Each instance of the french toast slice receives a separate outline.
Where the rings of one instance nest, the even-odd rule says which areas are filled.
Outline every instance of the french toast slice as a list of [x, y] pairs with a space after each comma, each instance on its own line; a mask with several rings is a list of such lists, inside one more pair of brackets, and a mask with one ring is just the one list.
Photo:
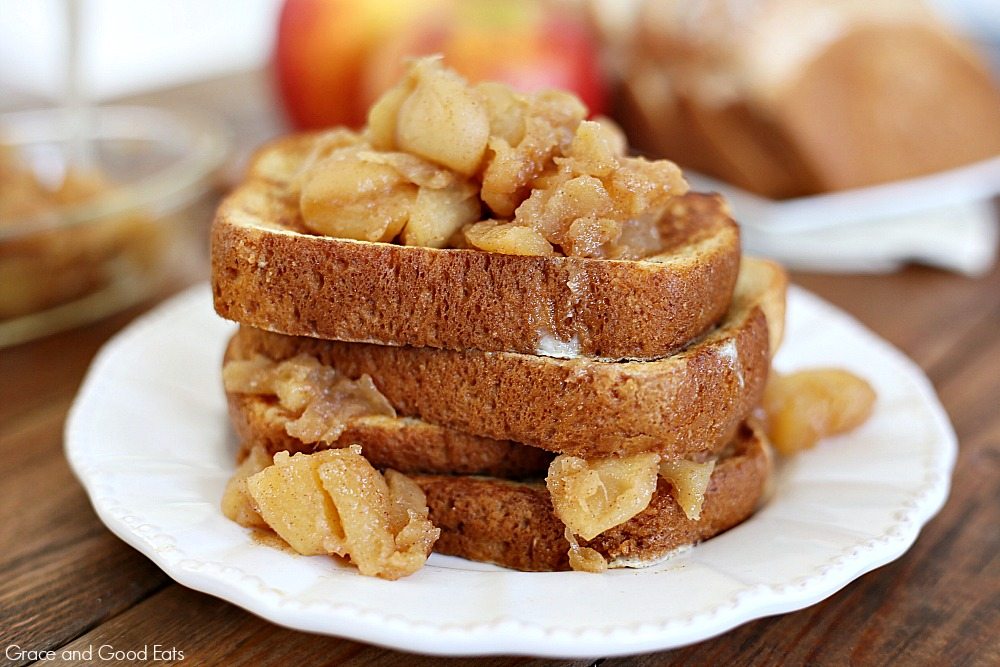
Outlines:
[[653, 451], [669, 457], [689, 457], [719, 449], [760, 401], [772, 353], [782, 336], [787, 276], [778, 264], [745, 257], [729, 311], [719, 326], [678, 353], [650, 362], [608, 362], [585, 359], [564, 359], [504, 352], [459, 351], [349, 343], [281, 335], [243, 326], [231, 341], [229, 351], [232, 358], [247, 359], [258, 353], [277, 362], [305, 353], [355, 379], [366, 373], [399, 413], [477, 436], [517, 442], [586, 458]]
[[[522, 483], [483, 477], [434, 475], [411, 475], [426, 495], [432, 523], [442, 531], [434, 547], [436, 552], [528, 571], [569, 570], [568, 551], [570, 546], [565, 537], [565, 526], [554, 513], [549, 493], [543, 482]], [[579, 545], [597, 550], [612, 568], [650, 566], [678, 550], [717, 535], [740, 523], [753, 513], [762, 499], [770, 473], [771, 465], [763, 435], [753, 426], [742, 424], [717, 463], [706, 491], [699, 519], [689, 519], [671, 494], [670, 483], [661, 477], [649, 505], [636, 516], [588, 541], [580, 540]]]
[[[524, 482], [485, 476], [412, 473], [407, 475], [424, 492], [431, 522], [441, 531], [433, 551], [525, 571], [554, 571], [570, 569], [566, 528], [555, 512], [546, 482], [539, 477]], [[771, 456], [765, 439], [755, 422], [741, 423], [734, 436], [719, 453], [706, 488], [698, 519], [689, 518], [674, 496], [670, 482], [660, 476], [648, 506], [628, 520], [578, 544], [597, 551], [611, 568], [651, 566], [680, 549], [718, 535], [748, 518], [763, 500], [771, 470]], [[361, 452], [368, 458], [375, 449], [364, 445]]]
[[246, 181], [221, 204], [212, 227], [212, 278], [215, 308], [225, 318], [265, 331], [335, 340], [458, 350], [473, 349], [601, 359], [650, 359], [673, 353], [713, 326], [726, 311], [738, 273], [740, 246], [738, 230], [720, 196], [691, 193], [677, 197], [660, 223], [664, 246], [661, 254], [634, 261], [585, 258], [508, 255], [468, 249], [439, 249], [350, 240], [312, 234], [303, 227], [292, 182], [312, 148], [311, 134], [280, 139], [257, 154]]
[[322, 449], [347, 447], [353, 444], [362, 444], [366, 458], [377, 468], [391, 468], [404, 473], [433, 473], [489, 476], [503, 478], [521, 478], [544, 475], [554, 455], [548, 451], [509, 441], [502, 441], [470, 435], [412, 418], [376, 415], [359, 417], [348, 421], [345, 430], [334, 443], [308, 443], [288, 433], [285, 427], [291, 416], [270, 397], [250, 394], [230, 392], [227, 396], [230, 420], [241, 443], [238, 459], [243, 460], [252, 448], [261, 446], [270, 458], [279, 451], [311, 453]]

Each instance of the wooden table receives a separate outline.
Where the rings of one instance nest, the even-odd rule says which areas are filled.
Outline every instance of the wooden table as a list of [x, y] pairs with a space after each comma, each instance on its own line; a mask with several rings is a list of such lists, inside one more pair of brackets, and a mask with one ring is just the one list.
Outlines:
[[[821, 665], [1000, 665], [1000, 322], [1000, 267], [975, 280], [924, 268], [911, 268], [890, 276], [840, 276], [796, 274], [794, 280], [850, 312], [914, 359], [929, 374], [956, 428], [961, 445], [951, 496], [941, 513], [925, 528], [913, 548], [899, 560], [864, 576], [830, 598], [802, 611], [746, 624], [722, 636], [685, 648], [646, 656], [598, 660], [602, 665], [768, 665], [777, 663]], [[0, 647], [37, 651], [109, 646], [127, 651], [157, 644], [183, 653], [183, 664], [379, 664], [432, 665], [445, 661], [399, 653], [340, 639], [303, 634], [271, 625], [227, 603], [177, 585], [144, 557], [113, 536], [99, 521], [64, 459], [62, 434], [66, 414], [89, 363], [100, 346], [142, 310], [137, 308], [106, 321], [0, 352]], [[186, 89], [169, 97], [211, 106], [228, 116], [243, 136], [256, 138], [276, 127], [272, 110], [261, 110], [259, 76]], [[491, 665], [536, 664], [590, 664], [594, 661], [541, 661], [503, 657], [452, 662]], [[0, 664], [22, 664], [27, 661], [0, 656]]]

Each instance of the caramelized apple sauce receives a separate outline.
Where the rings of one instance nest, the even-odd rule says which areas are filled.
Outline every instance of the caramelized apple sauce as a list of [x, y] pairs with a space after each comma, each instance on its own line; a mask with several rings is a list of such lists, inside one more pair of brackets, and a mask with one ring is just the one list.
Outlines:
[[362, 574], [393, 580], [413, 573], [423, 566], [441, 532], [429, 522], [426, 498], [418, 485], [401, 473], [388, 469], [383, 476], [362, 456], [360, 445], [343, 449], [326, 450], [311, 454], [279, 452], [271, 462], [262, 448], [255, 448], [230, 480], [223, 498], [223, 509], [226, 516], [242, 525], [257, 529], [270, 529], [295, 552], [304, 555], [328, 555], [349, 558]]
[[876, 397], [875, 391], [867, 381], [846, 370], [833, 368], [813, 368], [782, 375], [772, 370], [769, 376], [762, 403], [766, 431], [772, 444], [778, 452], [784, 455], [791, 455], [814, 446], [822, 438], [848, 432], [864, 423], [872, 413]]
[[608, 565], [599, 552], [577, 544], [576, 535], [590, 541], [602, 533], [627, 521], [647, 508], [656, 489], [658, 476], [662, 476], [670, 483], [673, 496], [687, 518], [696, 522], [700, 517], [702, 505], [716, 460], [700, 462], [684, 460], [662, 460], [657, 453], [643, 453], [625, 457], [609, 457], [586, 460], [568, 455], [559, 455], [550, 465], [546, 481], [555, 514], [566, 525], [566, 538], [570, 545], [569, 556], [571, 569], [595, 572], [603, 571]]
[[586, 120], [587, 110], [573, 94], [554, 90], [525, 94], [498, 83], [469, 84], [434, 57], [414, 61], [402, 80], [371, 107], [366, 128], [357, 134], [340, 128], [318, 136], [314, 151], [293, 184], [304, 226], [314, 233], [364, 241], [391, 242], [435, 248], [454, 247], [524, 255], [557, 255], [634, 260], [658, 253], [663, 247], [658, 228], [670, 202], [689, 188], [677, 166], [668, 161], [629, 157], [623, 132], [608, 119]]
[[226, 363], [223, 369], [223, 379], [226, 392], [276, 396], [280, 407], [292, 415], [285, 427], [288, 434], [306, 443], [333, 443], [339, 438], [351, 420], [359, 417], [379, 415], [394, 417], [396, 413], [391, 404], [377, 389], [369, 376], [363, 375], [357, 380], [349, 379], [330, 366], [323, 365], [314, 357], [303, 354], [281, 362], [275, 362], [259, 354], [247, 360], [233, 360]]

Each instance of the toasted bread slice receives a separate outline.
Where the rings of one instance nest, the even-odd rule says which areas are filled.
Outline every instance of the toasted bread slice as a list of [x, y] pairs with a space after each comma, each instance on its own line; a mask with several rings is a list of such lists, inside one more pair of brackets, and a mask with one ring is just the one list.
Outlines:
[[342, 239], [308, 234], [300, 221], [297, 198], [290, 194], [289, 183], [312, 147], [309, 135], [282, 139], [259, 153], [245, 183], [221, 204], [212, 229], [212, 277], [216, 312], [224, 317], [266, 331], [325, 339], [459, 350], [472, 349], [608, 359], [649, 359], [673, 353], [715, 324], [726, 311], [738, 272], [740, 247], [738, 230], [720, 196], [691, 193], [677, 199], [661, 223], [665, 245], [663, 253], [638, 261], [508, 255], [465, 249], [436, 249]]
[[606, 362], [583, 359], [564, 360], [524, 354], [442, 350], [349, 343], [285, 336], [243, 326], [231, 342], [230, 351], [234, 358], [248, 358], [258, 353], [277, 361], [306, 353], [354, 378], [366, 373], [399, 413], [467, 433], [502, 440], [510, 440], [585, 458], [652, 451], [674, 458], [718, 450], [761, 399], [772, 350], [781, 338], [787, 277], [780, 267], [768, 261], [745, 258], [730, 310], [720, 326], [675, 355], [647, 362]]
[[[564, 524], [553, 513], [549, 492], [544, 483], [520, 483], [483, 477], [413, 475], [413, 479], [426, 494], [431, 520], [442, 532], [433, 549], [437, 552], [529, 571], [569, 570]], [[761, 500], [770, 472], [770, 460], [762, 434], [753, 428], [743, 425], [714, 469], [699, 520], [689, 519], [674, 499], [668, 481], [660, 478], [651, 502], [644, 510], [630, 520], [580, 544], [599, 551], [612, 567], [641, 567], [654, 564], [678, 549], [710, 538], [740, 523], [752, 514]]]
[[362, 444], [366, 458], [377, 468], [391, 468], [404, 473], [429, 473], [483, 475], [505, 478], [519, 478], [544, 475], [553, 456], [551, 452], [509, 441], [501, 441], [469, 435], [412, 418], [381, 416], [366, 416], [350, 420], [338, 440], [332, 443], [307, 443], [287, 433], [284, 426], [292, 416], [280, 407], [273, 398], [257, 395], [229, 393], [227, 397], [231, 422], [242, 443], [238, 457], [241, 461], [253, 446], [261, 446], [270, 457], [280, 451], [311, 453], [320, 449], [346, 447], [352, 444]]

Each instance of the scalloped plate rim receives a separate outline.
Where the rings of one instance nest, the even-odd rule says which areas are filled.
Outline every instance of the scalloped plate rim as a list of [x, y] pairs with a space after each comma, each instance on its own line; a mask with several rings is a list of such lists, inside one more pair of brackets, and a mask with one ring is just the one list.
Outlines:
[[862, 575], [900, 557], [912, 546], [923, 526], [940, 510], [946, 500], [957, 448], [955, 433], [927, 378], [911, 360], [834, 306], [793, 285], [788, 300], [819, 310], [819, 318], [837, 317], [858, 327], [871, 343], [909, 368], [924, 410], [939, 430], [934, 459], [926, 464], [931, 477], [924, 480], [918, 499], [886, 534], [872, 538], [822, 565], [824, 572], [797, 583], [754, 585], [700, 613], [639, 624], [615, 625], [613, 618], [575, 631], [523, 621], [510, 616], [486, 622], [433, 624], [349, 602], [303, 604], [271, 590], [256, 576], [220, 562], [203, 561], [170, 545], [170, 532], [159, 532], [131, 513], [104, 486], [100, 460], [89, 459], [83, 445], [92, 401], [100, 401], [100, 383], [112, 371], [117, 351], [141, 339], [147, 330], [159, 328], [177, 311], [183, 311], [192, 302], [203, 301], [210, 310], [205, 283], [184, 291], [142, 316], [113, 338], [96, 356], [66, 420], [66, 456], [84, 487], [99, 518], [118, 537], [141, 552], [178, 583], [228, 601], [274, 623], [290, 628], [358, 640], [394, 649], [437, 655], [528, 655], [565, 658], [607, 657], [674, 648], [717, 636], [751, 620], [801, 609], [825, 599]]

